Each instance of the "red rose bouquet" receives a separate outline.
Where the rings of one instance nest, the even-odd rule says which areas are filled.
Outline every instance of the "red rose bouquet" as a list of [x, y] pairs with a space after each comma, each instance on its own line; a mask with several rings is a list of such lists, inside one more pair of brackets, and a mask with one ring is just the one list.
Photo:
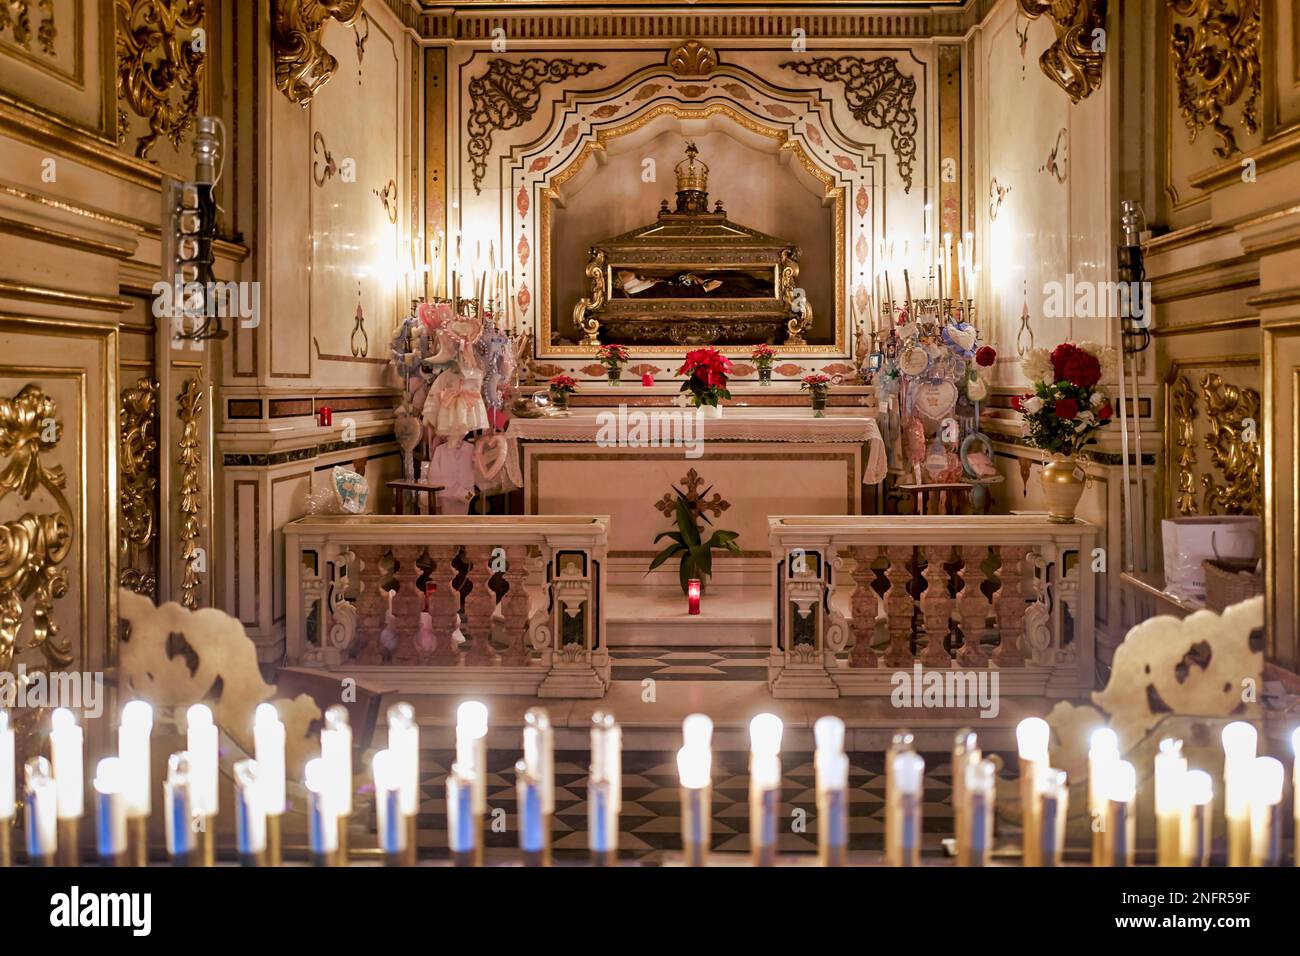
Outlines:
[[1052, 454], [1072, 457], [1093, 440], [1093, 434], [1113, 417], [1114, 412], [1106, 392], [1098, 385], [1103, 377], [1110, 378], [1116, 370], [1117, 359], [1114, 350], [1086, 342], [1077, 345], [1066, 342], [1049, 352], [1042, 348], [1031, 349], [1022, 362], [1022, 367], [1031, 382], [1032, 392], [1013, 398], [1013, 406], [1024, 418], [1030, 444]]
[[718, 406], [721, 399], [730, 399], [731, 395], [727, 388], [728, 379], [732, 372], [732, 363], [716, 349], [710, 347], [692, 350], [686, 354], [684, 362], [676, 374], [689, 376], [679, 391], [690, 393], [690, 402], [697, 407], [704, 405]]

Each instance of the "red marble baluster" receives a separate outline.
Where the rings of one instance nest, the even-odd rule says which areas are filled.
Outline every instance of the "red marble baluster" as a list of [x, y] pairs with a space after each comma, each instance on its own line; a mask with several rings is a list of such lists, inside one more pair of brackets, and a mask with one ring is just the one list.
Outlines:
[[965, 584], [957, 599], [958, 611], [961, 617], [964, 642], [957, 654], [957, 660], [963, 668], [982, 668], [988, 666], [989, 658], [979, 642], [987, 629], [987, 619], [991, 604], [981, 589], [986, 577], [981, 565], [988, 553], [987, 545], [964, 545], [961, 549], [963, 564], [961, 576]]
[[530, 600], [525, 585], [527, 570], [525, 566], [527, 547], [520, 545], [506, 548], [507, 565], [504, 576], [509, 588], [502, 602], [505, 633], [510, 643], [502, 655], [502, 663], [509, 666], [526, 666], [532, 663], [532, 652], [527, 639], [527, 627], [530, 608]]
[[928, 585], [920, 600], [927, 638], [926, 645], [919, 658], [925, 667], [943, 668], [952, 667], [951, 656], [944, 643], [948, 635], [953, 602], [948, 589], [948, 571], [945, 564], [951, 552], [951, 545], [927, 545], [925, 549], [927, 564], [924, 576]]
[[487, 546], [471, 546], [466, 549], [466, 556], [471, 565], [468, 573], [471, 589], [464, 599], [465, 619], [463, 630], [468, 629], [468, 645], [466, 653], [466, 664], [474, 666], [489, 666], [499, 662], [499, 656], [493, 648], [490, 640], [493, 614], [496, 602], [494, 594], [487, 585], [492, 573], [490, 567], [492, 549]]
[[914, 553], [911, 545], [899, 545], [886, 548], [889, 561], [887, 574], [890, 584], [885, 600], [890, 636], [890, 643], [884, 658], [884, 665], [892, 668], [912, 667], [914, 657], [910, 649], [914, 605], [913, 596], [907, 591], [913, 578], [908, 563]]
[[1023, 623], [1026, 607], [1022, 590], [1023, 572], [1022, 565], [1029, 548], [1025, 545], [1004, 545], [1000, 547], [1001, 566], [998, 572], [1002, 585], [994, 600], [1000, 642], [991, 659], [1001, 667], [1023, 667], [1025, 662], [1019, 646], [1024, 627]]
[[452, 585], [455, 575], [452, 562], [457, 550], [454, 546], [443, 545], [429, 548], [429, 554], [436, 564], [428, 580], [437, 587], [429, 596], [428, 603], [435, 639], [435, 646], [429, 662], [436, 666], [456, 666], [459, 662], [459, 653], [452, 638], [459, 602], [458, 594]]
[[874, 634], [878, 603], [877, 595], [871, 586], [874, 579], [871, 550], [866, 547], [857, 547], [852, 550], [855, 563], [852, 574], [855, 584], [851, 602], [854, 643], [849, 660], [851, 667], [877, 667], [879, 662], [871, 644]]
[[392, 607], [399, 638], [398, 648], [394, 656], [394, 664], [409, 665], [417, 663], [420, 656], [417, 650], [416, 639], [419, 627], [419, 615], [424, 600], [417, 586], [417, 580], [421, 573], [417, 563], [421, 547], [408, 545], [393, 548], [394, 556], [399, 564], [395, 575], [398, 587], [392, 602]]
[[380, 634], [388, 608], [388, 597], [381, 587], [384, 575], [381, 560], [387, 549], [382, 545], [357, 545], [350, 547], [355, 556], [356, 566], [351, 571], [359, 579], [359, 592], [356, 603], [357, 609], [357, 627], [360, 643], [357, 659], [358, 663], [370, 665], [381, 664], [383, 657]]

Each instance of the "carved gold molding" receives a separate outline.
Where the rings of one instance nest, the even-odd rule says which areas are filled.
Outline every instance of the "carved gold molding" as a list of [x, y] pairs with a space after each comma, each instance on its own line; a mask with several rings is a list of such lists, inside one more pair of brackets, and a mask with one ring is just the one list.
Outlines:
[[0, 32], [8, 31], [16, 44], [30, 51], [33, 34], [32, 27], [32, 13], [34, 9], [39, 12], [41, 17], [39, 25], [34, 32], [40, 51], [51, 58], [55, 55], [54, 41], [57, 35], [53, 6], [53, 0], [0, 0]]
[[1195, 445], [1196, 394], [1186, 374], [1179, 375], [1169, 394], [1172, 437], [1175, 450], [1173, 458], [1177, 471], [1177, 498], [1175, 507], [1179, 516], [1196, 514], [1195, 483], [1194, 467], [1197, 460]]
[[145, 566], [143, 561], [150, 553], [157, 535], [157, 477], [157, 403], [159, 383], [146, 376], [138, 379], [134, 386], [124, 389], [121, 394], [119, 454], [121, 515], [120, 538], [120, 584], [136, 593], [156, 596], [157, 579], [154, 568]]
[[1263, 490], [1259, 433], [1261, 402], [1260, 393], [1254, 389], [1225, 383], [1218, 373], [1209, 373], [1202, 379], [1201, 390], [1204, 397], [1210, 430], [1205, 439], [1213, 462], [1223, 475], [1224, 483], [1220, 485], [1208, 474], [1201, 475], [1204, 513], [1210, 515], [1221, 513], [1263, 515]]
[[40, 488], [54, 501], [55, 511], [41, 513], [25, 512], [20, 518], [0, 523], [0, 672], [12, 670], [25, 620], [24, 603], [31, 599], [30, 641], [25, 647], [40, 650], [49, 667], [65, 668], [74, 660], [70, 641], [58, 641], [59, 626], [51, 619], [57, 601], [68, 592], [68, 570], [59, 567], [71, 552], [75, 531], [73, 512], [65, 496], [66, 476], [62, 465], [46, 466], [41, 457], [57, 446], [63, 433], [55, 402], [38, 385], [28, 384], [13, 398], [0, 398], [0, 453], [9, 457], [0, 475], [0, 502], [15, 492], [26, 507]]
[[305, 107], [320, 87], [329, 80], [339, 63], [321, 44], [321, 35], [328, 20], [335, 20], [344, 26], [351, 26], [362, 13], [362, 0], [274, 0], [272, 20], [272, 41], [275, 64], [276, 87], [292, 102]]
[[1016, 0], [1020, 13], [1031, 21], [1047, 14], [1055, 27], [1056, 39], [1041, 55], [1039, 61], [1043, 73], [1066, 92], [1076, 104], [1099, 88], [1102, 82], [1105, 42], [1106, 0]]
[[[196, 43], [196, 32], [204, 24], [205, 0], [115, 0], [116, 30], [117, 88], [119, 99], [149, 123], [149, 131], [137, 140], [134, 151], [136, 157], [144, 160], [160, 137], [179, 148], [184, 135], [193, 123], [198, 111], [202, 72], [206, 61], [206, 46]], [[129, 131], [127, 111], [118, 108], [118, 139], [124, 143]]]
[[1240, 151], [1233, 129], [1223, 121], [1224, 110], [1244, 99], [1241, 124], [1251, 135], [1259, 130], [1261, 16], [1258, 0], [1170, 0], [1170, 9], [1175, 15], [1189, 19], [1186, 23], [1171, 22], [1170, 48], [1174, 59], [1173, 70], [1177, 86], [1179, 107], [1193, 142], [1202, 129], [1211, 126], [1220, 142], [1214, 149], [1215, 155], [1224, 160]]
[[696, 40], [692, 39], [683, 42], [669, 51], [666, 63], [675, 75], [692, 77], [707, 75], [717, 68], [718, 61], [713, 49]]
[[178, 415], [182, 428], [179, 444], [181, 533], [180, 538], [180, 557], [184, 567], [181, 588], [183, 605], [190, 609], [198, 607], [198, 570], [195, 566], [199, 556], [199, 541], [201, 534], [199, 515], [201, 492], [202, 440], [200, 430], [200, 419], [203, 409], [203, 393], [201, 379], [196, 375], [186, 382], [178, 398]]

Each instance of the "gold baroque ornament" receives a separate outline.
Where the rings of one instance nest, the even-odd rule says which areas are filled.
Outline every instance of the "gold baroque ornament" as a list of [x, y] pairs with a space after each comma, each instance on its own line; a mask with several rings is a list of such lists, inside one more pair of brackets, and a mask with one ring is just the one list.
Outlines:
[[713, 49], [693, 39], [682, 43], [670, 50], [667, 59], [667, 64], [674, 74], [680, 76], [702, 76], [708, 74], [718, 67], [718, 61]]
[[1260, 446], [1257, 435], [1247, 435], [1247, 431], [1258, 431], [1261, 403], [1260, 394], [1252, 388], [1225, 383], [1218, 373], [1209, 373], [1202, 379], [1201, 390], [1205, 400], [1209, 431], [1204, 440], [1214, 464], [1222, 472], [1225, 483], [1220, 487], [1209, 474], [1201, 475], [1204, 513], [1210, 515], [1221, 513], [1256, 515], [1263, 514]]
[[202, 413], [203, 394], [200, 378], [197, 376], [188, 380], [178, 398], [178, 416], [183, 427], [179, 443], [181, 531], [180, 535], [181, 559], [184, 567], [181, 586], [183, 606], [193, 609], [197, 607], [199, 580], [195, 565], [198, 559], [200, 533], [199, 510], [201, 489], [200, 470], [202, 453], [199, 420]]
[[65, 496], [66, 476], [62, 465], [45, 466], [41, 456], [57, 446], [62, 433], [55, 402], [35, 384], [26, 385], [14, 398], [0, 398], [0, 455], [9, 456], [0, 476], [0, 503], [15, 493], [28, 508], [34, 494], [41, 489], [54, 501], [56, 511], [36, 514], [29, 510], [18, 518], [0, 523], [0, 672], [12, 670], [19, 650], [18, 639], [24, 625], [24, 602], [32, 600], [31, 639], [26, 648], [41, 650], [47, 665], [58, 668], [67, 667], [73, 659], [70, 641], [58, 641], [59, 626], [52, 620], [55, 602], [67, 593], [68, 571], [59, 567], [71, 551], [74, 534], [73, 512]]
[[1171, 47], [1178, 90], [1179, 107], [1193, 142], [1203, 128], [1212, 127], [1220, 142], [1213, 152], [1223, 160], [1239, 151], [1232, 128], [1223, 122], [1224, 110], [1245, 97], [1240, 124], [1252, 135], [1259, 129], [1258, 103], [1261, 91], [1260, 49], [1261, 15], [1258, 0], [1169, 0], [1174, 15], [1190, 18], [1188, 23], [1171, 22]]
[[156, 536], [157, 404], [159, 383], [146, 376], [139, 378], [134, 386], [124, 389], [121, 394], [119, 455], [121, 497], [120, 548], [122, 569], [119, 584], [137, 593], [153, 596], [156, 591], [156, 574], [150, 567], [140, 567], [141, 560], [149, 556]]
[[41, 13], [41, 22], [36, 31], [36, 36], [41, 52], [51, 57], [55, 55], [54, 39], [57, 35], [53, 7], [53, 0], [38, 0], [34, 3], [29, 0], [0, 0], [0, 32], [10, 31], [14, 42], [30, 51], [32, 34], [31, 23], [31, 12], [34, 7]]
[[[157, 140], [163, 136], [177, 148], [197, 115], [202, 71], [206, 60], [206, 47], [196, 43], [196, 32], [202, 25], [205, 8], [203, 0], [115, 0], [116, 30], [117, 92], [135, 114], [149, 121], [149, 131], [137, 140], [134, 152], [137, 158], [146, 159]], [[118, 109], [118, 141], [125, 141], [129, 126], [126, 111]]]
[[1197, 459], [1195, 440], [1196, 394], [1186, 375], [1179, 375], [1170, 392], [1170, 408], [1174, 445], [1176, 449], [1175, 460], [1178, 485], [1177, 490], [1176, 510], [1179, 515], [1193, 515], [1197, 513], [1194, 472]]
[[469, 137], [465, 147], [471, 161], [473, 183], [476, 195], [481, 193], [481, 184], [486, 175], [493, 133], [517, 128], [532, 119], [540, 103], [540, 90], [544, 84], [586, 75], [605, 66], [600, 63], [531, 57], [517, 62], [498, 58], [490, 61], [487, 72], [470, 80], [467, 89], [471, 105], [466, 127]]
[[335, 72], [339, 63], [322, 45], [321, 36], [327, 22], [332, 19], [347, 27], [353, 25], [362, 12], [362, 0], [275, 0], [273, 7], [272, 30], [276, 86], [292, 102], [305, 107], [317, 91]]
[[1016, 0], [1021, 14], [1031, 21], [1047, 14], [1056, 29], [1056, 39], [1038, 59], [1043, 73], [1064, 90], [1076, 104], [1101, 87], [1105, 44], [1106, 0]]
[[915, 79], [900, 72], [895, 57], [882, 57], [872, 60], [851, 56], [835, 58], [819, 57], [782, 63], [783, 68], [828, 82], [840, 82], [844, 84], [846, 102], [855, 120], [870, 128], [890, 132], [900, 176], [905, 184], [905, 191], [910, 193], [917, 148], [916, 139], [919, 123], [914, 101], [917, 88]]

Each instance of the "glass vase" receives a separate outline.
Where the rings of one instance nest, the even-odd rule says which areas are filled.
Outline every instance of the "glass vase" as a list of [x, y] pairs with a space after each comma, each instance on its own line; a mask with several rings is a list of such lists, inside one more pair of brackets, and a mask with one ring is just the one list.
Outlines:
[[762, 367], [758, 368], [758, 378], [760, 386], [770, 386], [772, 379], [772, 370], [770, 366], [768, 367]]
[[552, 406], [556, 409], [562, 411], [568, 410], [568, 400], [569, 394], [566, 390], [552, 388], [550, 391], [550, 398]]

